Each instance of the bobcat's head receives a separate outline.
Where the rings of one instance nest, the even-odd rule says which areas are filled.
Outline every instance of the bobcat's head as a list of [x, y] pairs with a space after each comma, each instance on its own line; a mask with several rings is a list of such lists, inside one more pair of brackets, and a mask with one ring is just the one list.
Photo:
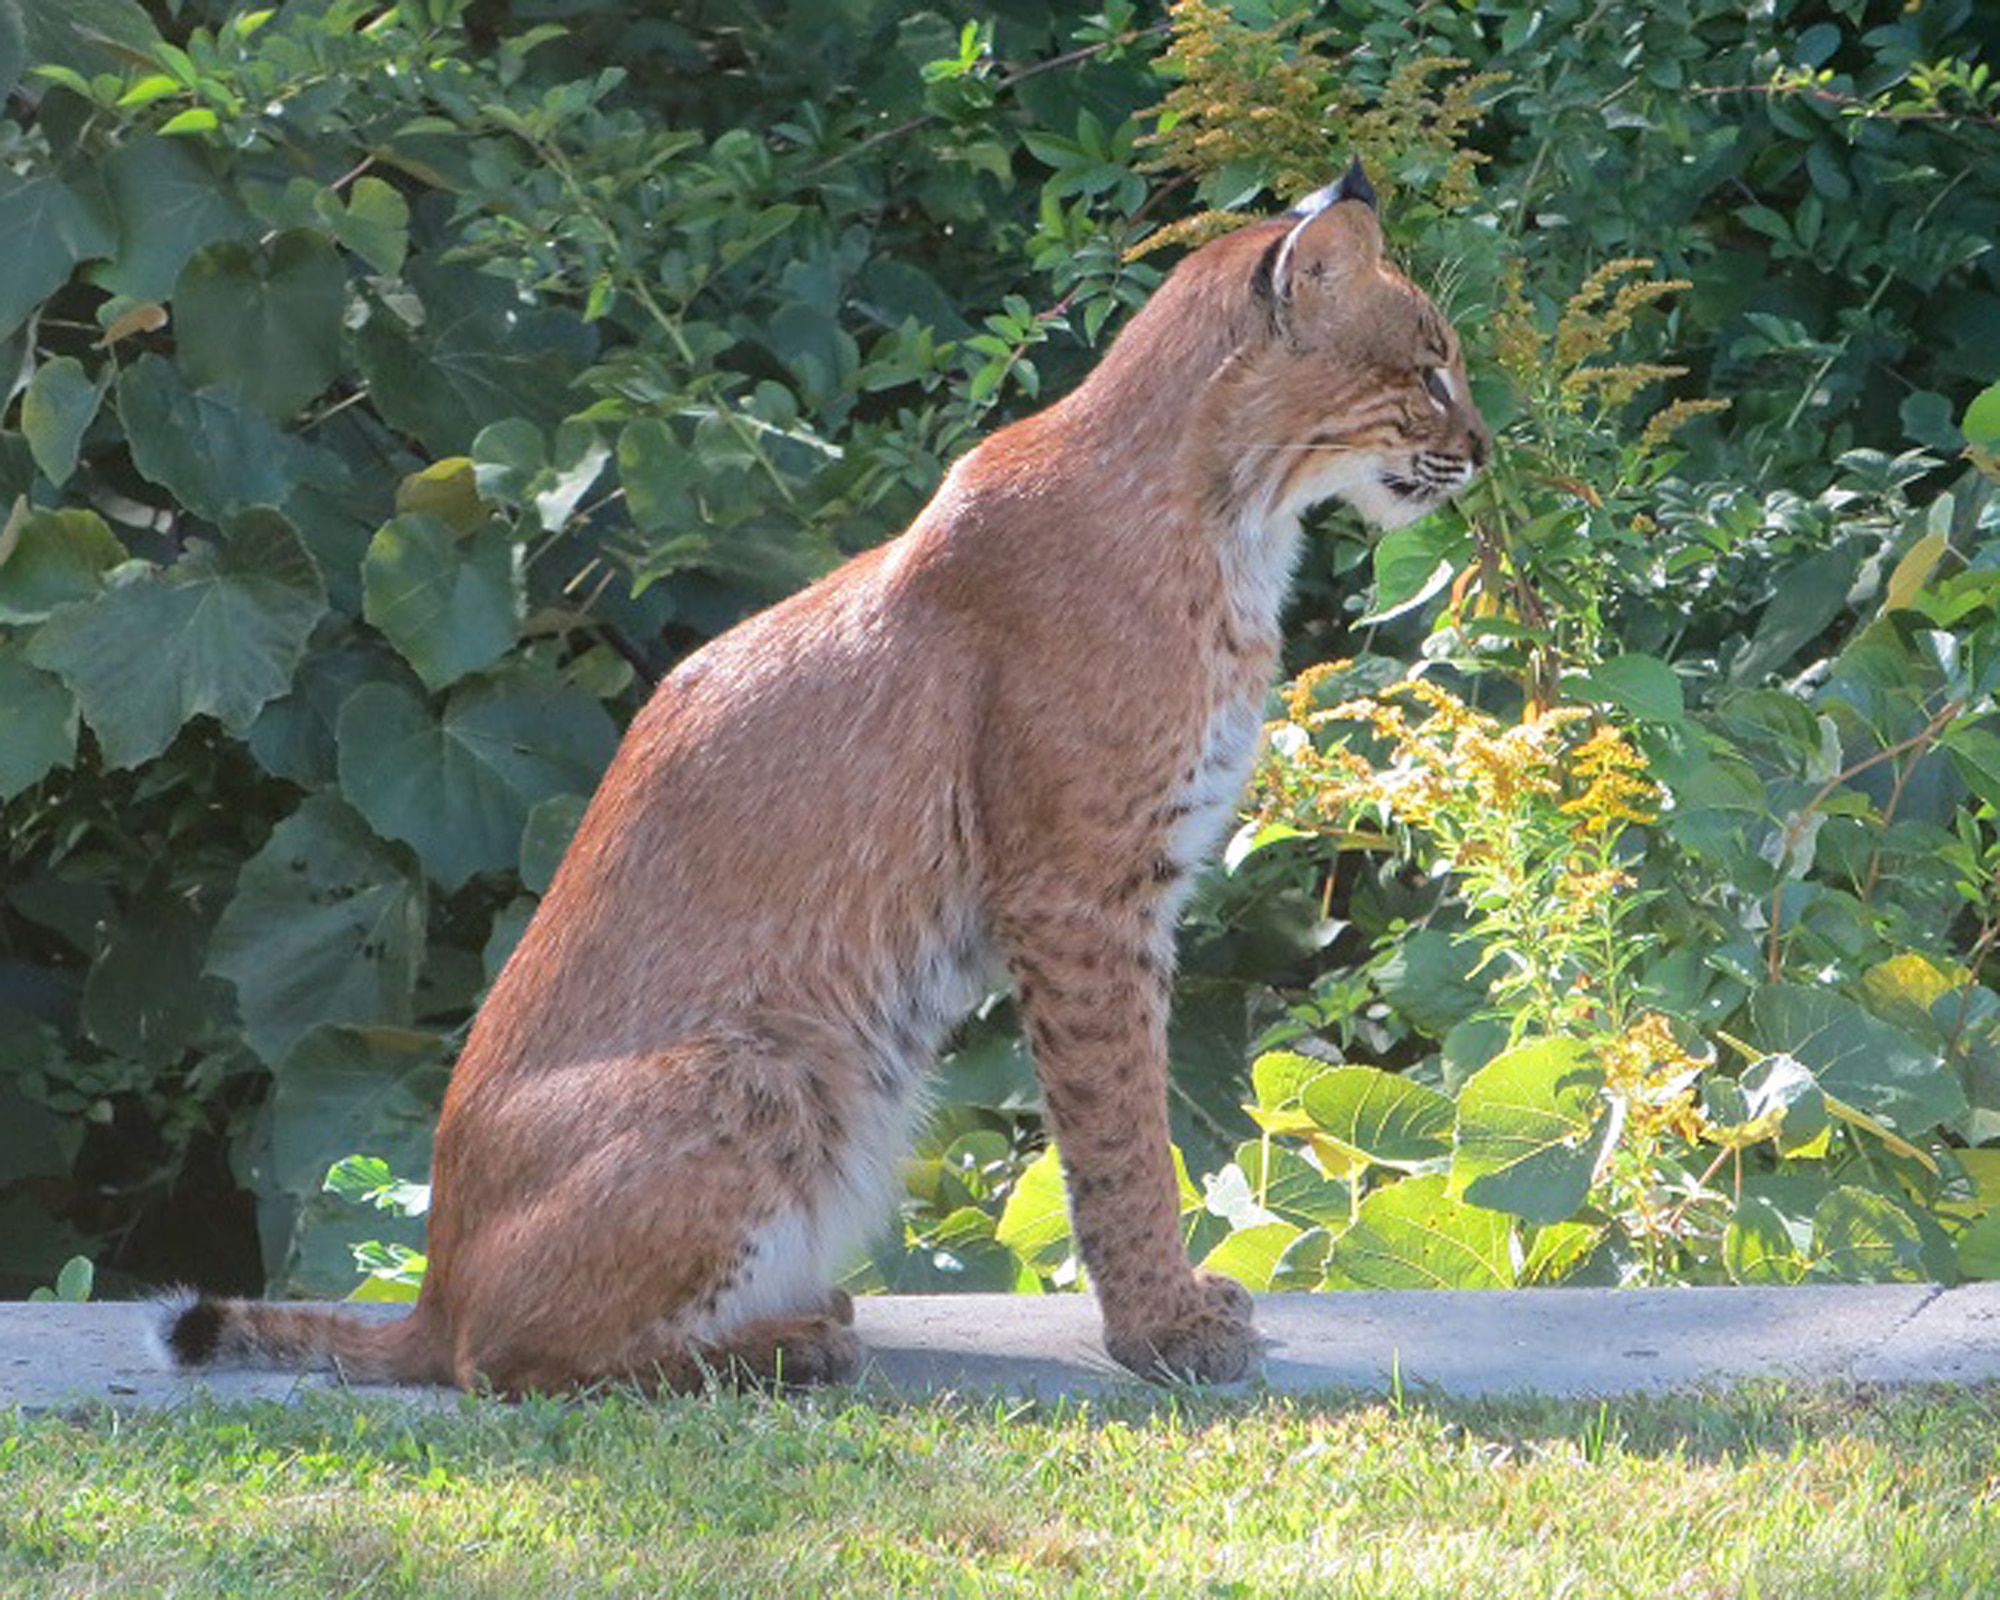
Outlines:
[[1254, 492], [1272, 508], [1292, 513], [1329, 498], [1342, 499], [1373, 525], [1387, 529], [1413, 520], [1467, 486], [1490, 457], [1492, 437], [1472, 400], [1453, 330], [1428, 297], [1385, 259], [1372, 188], [1357, 161], [1339, 181], [1300, 203], [1291, 213], [1220, 242], [1232, 247], [1223, 259], [1254, 306], [1249, 335], [1238, 348], [1225, 429], [1244, 456], [1236, 477], [1242, 488], [1245, 467], [1256, 477]]

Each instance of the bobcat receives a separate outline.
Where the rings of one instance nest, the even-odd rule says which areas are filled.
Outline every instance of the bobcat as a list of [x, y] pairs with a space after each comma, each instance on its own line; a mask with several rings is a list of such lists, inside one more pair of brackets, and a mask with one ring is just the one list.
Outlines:
[[1192, 875], [1227, 830], [1253, 755], [1304, 508], [1336, 496], [1382, 528], [1412, 520], [1470, 482], [1490, 450], [1448, 324], [1384, 258], [1372, 189], [1359, 165], [1293, 210], [1212, 241], [1181, 262], [1077, 391], [968, 453], [907, 532], [713, 641], [670, 674], [631, 727], [548, 893], [472, 1029], [437, 1126], [428, 1277], [411, 1316], [375, 1326], [319, 1310], [181, 1297], [165, 1314], [164, 1343], [177, 1364], [333, 1365], [351, 1379], [487, 1385], [504, 1394], [573, 1390], [608, 1380], [685, 1391], [719, 1368], [754, 1380], [829, 1381], [852, 1374], [860, 1350], [834, 1269], [890, 1213], [932, 1065], [951, 1030], [995, 981], [1011, 976], [1065, 1167], [1074, 1228], [1116, 1360], [1148, 1376], [1227, 1382], [1246, 1375], [1259, 1348], [1245, 1291], [1190, 1267], [1182, 1245], [1168, 1129], [1165, 1033], [1176, 920]]

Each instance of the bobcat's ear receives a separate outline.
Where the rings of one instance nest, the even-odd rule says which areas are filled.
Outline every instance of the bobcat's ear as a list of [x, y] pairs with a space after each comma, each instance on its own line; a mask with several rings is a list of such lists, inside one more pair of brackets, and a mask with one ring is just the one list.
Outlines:
[[1381, 259], [1382, 239], [1376, 215], [1376, 195], [1357, 157], [1340, 179], [1300, 201], [1287, 215], [1298, 220], [1261, 256], [1252, 281], [1258, 294], [1270, 302], [1281, 326], [1302, 285], [1332, 285]]

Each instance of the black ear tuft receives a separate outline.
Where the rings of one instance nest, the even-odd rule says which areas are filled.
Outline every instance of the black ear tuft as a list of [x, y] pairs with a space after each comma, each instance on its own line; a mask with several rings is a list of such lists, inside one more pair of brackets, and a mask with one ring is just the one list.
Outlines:
[[220, 1344], [223, 1321], [222, 1312], [215, 1302], [199, 1298], [173, 1315], [165, 1333], [166, 1347], [176, 1365], [183, 1368], [199, 1367], [213, 1360]]
[[1290, 215], [1307, 218], [1345, 200], [1358, 200], [1373, 210], [1378, 208], [1378, 197], [1357, 154], [1344, 174], [1333, 183], [1299, 201], [1290, 211]]

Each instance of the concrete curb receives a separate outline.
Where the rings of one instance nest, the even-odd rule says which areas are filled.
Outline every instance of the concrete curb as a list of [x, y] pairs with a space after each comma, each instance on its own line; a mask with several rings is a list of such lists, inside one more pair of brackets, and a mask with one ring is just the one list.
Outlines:
[[[1263, 1295], [1257, 1301], [1267, 1352], [1262, 1376], [1242, 1392], [1384, 1391], [1390, 1387], [1464, 1397], [1530, 1393], [1575, 1397], [1675, 1391], [1766, 1377], [1808, 1382], [1851, 1380], [1891, 1384], [2000, 1382], [2000, 1282], [1948, 1288], [1920, 1285], [1772, 1289], [1584, 1290]], [[857, 1327], [870, 1351], [864, 1383], [899, 1393], [1011, 1394], [1046, 1399], [1149, 1392], [1102, 1353], [1095, 1304], [1083, 1296], [872, 1297], [857, 1302]], [[221, 1401], [291, 1398], [334, 1382], [325, 1376], [226, 1372], [188, 1378], [162, 1371], [148, 1352], [152, 1307], [134, 1303], [77, 1304], [0, 1304], [0, 1410], [36, 1411], [94, 1401], [129, 1407], [170, 1407], [204, 1394]], [[450, 1391], [375, 1388], [425, 1403], [453, 1403]], [[398, 1315], [400, 1308], [370, 1307], [366, 1315]]]

